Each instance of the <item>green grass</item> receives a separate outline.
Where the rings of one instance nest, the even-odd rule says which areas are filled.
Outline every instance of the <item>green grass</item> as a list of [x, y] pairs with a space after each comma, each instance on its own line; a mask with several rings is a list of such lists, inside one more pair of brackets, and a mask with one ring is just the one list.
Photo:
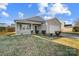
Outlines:
[[62, 32], [65, 33], [76, 34], [78, 34], [79, 36], [79, 32]]
[[57, 44], [58, 43], [53, 43], [46, 40], [41, 39], [31, 36], [26, 36], [28, 35], [22, 36], [23, 35], [19, 36], [0, 36], [0, 55], [3, 56], [55, 56], [53, 55], [57, 56], [55, 55], [61, 56], [59, 55], [66, 56], [71, 56], [74, 55], [72, 56], [77, 55], [76, 49], [69, 47]]

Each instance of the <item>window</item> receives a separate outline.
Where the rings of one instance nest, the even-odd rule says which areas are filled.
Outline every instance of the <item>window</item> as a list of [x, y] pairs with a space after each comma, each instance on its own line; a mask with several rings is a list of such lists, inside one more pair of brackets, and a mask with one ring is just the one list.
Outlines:
[[29, 25], [27, 25], [27, 29], [29, 29]]
[[26, 28], [27, 29], [31, 29], [31, 25], [27, 25]]
[[25, 30], [25, 27], [23, 27], [23, 30]]

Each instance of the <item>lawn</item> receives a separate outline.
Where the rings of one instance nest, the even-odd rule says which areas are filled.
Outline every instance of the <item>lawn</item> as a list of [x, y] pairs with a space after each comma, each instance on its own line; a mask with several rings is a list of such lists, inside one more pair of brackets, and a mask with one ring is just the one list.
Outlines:
[[52, 40], [52, 41], [63, 45], [72, 47], [73, 48], [79, 49], [79, 39], [66, 38], [59, 38], [55, 40]]
[[33, 36], [23, 35], [19, 36], [0, 36], [0, 55], [4, 56], [2, 55], [7, 56], [61, 56], [59, 55], [64, 56], [73, 56], [78, 55], [77, 51], [78, 50], [67, 46], [66, 46], [53, 42], [46, 40], [40, 39], [42, 38], [37, 38]]
[[64, 32], [62, 33], [74, 34], [78, 34], [79, 36], [79, 32]]
[[15, 35], [15, 32], [0, 32], [0, 36], [7, 35], [8, 36]]

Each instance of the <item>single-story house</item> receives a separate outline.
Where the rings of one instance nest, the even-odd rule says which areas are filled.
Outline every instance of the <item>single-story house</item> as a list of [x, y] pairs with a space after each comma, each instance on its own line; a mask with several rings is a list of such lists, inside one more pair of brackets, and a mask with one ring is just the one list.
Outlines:
[[0, 32], [6, 32], [8, 30], [6, 28], [9, 26], [5, 23], [0, 23]]
[[55, 31], [62, 31], [60, 30], [64, 27], [61, 26], [65, 26], [61, 24], [63, 23], [56, 18], [51, 19], [47, 20], [45, 20], [41, 17], [40, 16], [36, 16], [34, 17], [33, 17], [25, 19], [15, 20], [15, 27], [16, 35], [27, 34], [34, 34], [38, 31], [40, 34], [43, 30], [44, 31], [48, 34], [49, 33], [55, 33]]
[[15, 32], [15, 24], [7, 25], [9, 24], [4, 23], [0, 23], [0, 33], [9, 32]]
[[62, 32], [72, 32], [73, 28], [72, 24], [65, 24], [63, 29]]
[[15, 24], [10, 24], [7, 28], [7, 32], [15, 32]]

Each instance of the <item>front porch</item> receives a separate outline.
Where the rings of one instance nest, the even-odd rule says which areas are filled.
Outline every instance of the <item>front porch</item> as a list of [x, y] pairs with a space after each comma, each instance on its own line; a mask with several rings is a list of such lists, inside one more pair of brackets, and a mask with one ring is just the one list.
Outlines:
[[19, 35], [24, 34], [38, 34], [39, 32], [39, 35], [42, 31], [42, 24], [38, 24], [30, 23], [16, 23], [16, 32], [17, 36], [19, 33]]
[[31, 34], [36, 34], [41, 33], [42, 30], [41, 29], [42, 24], [31, 24]]

